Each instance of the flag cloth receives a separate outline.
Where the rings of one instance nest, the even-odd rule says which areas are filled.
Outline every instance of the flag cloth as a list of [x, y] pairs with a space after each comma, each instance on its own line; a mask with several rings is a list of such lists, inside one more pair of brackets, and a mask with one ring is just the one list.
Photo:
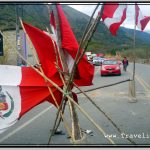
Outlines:
[[51, 11], [50, 18], [50, 25], [52, 32], [52, 36], [57, 43], [58, 38], [57, 37], [56, 23], [53, 11]]
[[138, 5], [136, 3], [135, 7], [136, 19], [136, 24], [138, 28], [142, 31], [143, 31], [150, 20], [150, 16], [143, 16]]
[[[34, 46], [39, 58], [41, 65], [41, 66], [43, 69], [44, 73], [46, 76], [57, 84], [58, 82], [58, 86], [60, 83], [62, 86], [62, 81], [55, 65], [56, 59], [57, 48], [57, 44], [53, 41], [50, 35], [43, 31], [26, 23], [23, 23], [24, 28], [26, 31], [26, 32], [31, 40], [33, 45]], [[60, 60], [58, 57], [58, 64], [61, 69], [62, 69], [61, 62], [60, 64]], [[63, 96], [61, 95], [63, 94], [58, 91], [56, 91], [60, 94], [59, 97]], [[56, 50], [53, 48], [56, 47]], [[55, 43], [55, 47], [54, 45]], [[58, 96], [57, 94], [56, 96]], [[56, 82], [57, 80], [57, 83]], [[56, 98], [57, 100], [57, 97]]]
[[126, 19], [126, 15], [127, 5], [123, 5], [116, 3], [110, 4], [106, 3], [104, 6], [103, 14], [102, 15], [102, 19], [104, 23], [108, 28], [112, 34], [112, 35], [116, 35], [116, 33], [120, 26], [124, 21]]
[[[68, 21], [65, 15], [61, 6], [62, 5], [58, 5], [60, 4], [56, 5], [58, 14], [60, 27], [61, 37], [61, 45], [63, 50], [65, 51], [66, 57], [67, 62], [69, 66], [69, 71], [71, 72], [75, 57], [76, 57], [77, 51], [79, 47], [78, 43], [76, 39]], [[84, 54], [84, 56], [81, 60], [77, 67], [76, 77], [74, 81], [78, 86], [87, 86], [92, 85], [92, 83], [94, 72], [94, 66], [90, 64], [87, 60], [86, 56]]]
[[[24, 29], [25, 29], [36, 51], [40, 61], [40, 63], [45, 75], [50, 78], [55, 75], [56, 77], [57, 75], [59, 79], [59, 74], [55, 65], [56, 61], [56, 55], [54, 47], [54, 43], [53, 43], [52, 39], [49, 34], [44, 31], [41, 30], [35, 27], [24, 22], [23, 23]], [[60, 62], [59, 60], [59, 65], [61, 69], [61, 66]]]
[[[50, 84], [45, 82], [45, 80], [36, 72], [30, 67], [8, 66], [10, 65], [0, 65], [0, 133], [4, 132], [6, 130], [16, 122], [21, 116], [34, 107], [43, 102], [46, 100], [53, 104], [55, 104], [55, 103], [50, 95], [50, 93], [47, 87], [48, 86], [51, 88], [54, 95], [57, 99], [59, 106], [62, 98], [62, 94], [55, 88]], [[61, 87], [63, 85], [60, 82], [54, 79], [57, 84]]]

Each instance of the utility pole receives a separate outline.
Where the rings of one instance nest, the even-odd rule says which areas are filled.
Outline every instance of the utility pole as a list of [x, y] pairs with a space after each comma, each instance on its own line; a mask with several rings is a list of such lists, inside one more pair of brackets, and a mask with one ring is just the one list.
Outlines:
[[[22, 53], [21, 44], [21, 40], [19, 26], [19, 15], [20, 17], [19, 12], [20, 12], [19, 9], [19, 5], [16, 4], [15, 6], [16, 8], [16, 49], [21, 55]], [[18, 66], [22, 65], [22, 60], [18, 55], [17, 57], [17, 64]]]

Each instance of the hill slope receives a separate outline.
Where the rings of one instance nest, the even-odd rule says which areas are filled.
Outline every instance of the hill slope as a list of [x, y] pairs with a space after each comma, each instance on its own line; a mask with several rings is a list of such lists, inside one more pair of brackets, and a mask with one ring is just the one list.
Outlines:
[[[100, 22], [98, 27], [90, 43], [88, 48], [89, 50], [93, 50], [97, 52], [105, 50], [114, 49], [119, 49], [132, 47], [133, 43], [133, 30], [124, 28], [120, 28], [117, 34], [117, 36], [112, 36], [111, 34], [105, 25], [101, 22]], [[18, 12], [19, 16], [23, 18], [23, 20], [42, 29], [46, 29], [46, 26], [49, 27], [49, 14], [46, 5], [31, 5], [25, 4], [27, 5], [18, 5]], [[83, 32], [90, 17], [66, 5], [63, 5], [63, 9], [74, 32], [78, 41], [81, 39]], [[0, 29], [3, 30], [8, 30], [15, 29], [16, 17], [16, 6], [14, 5], [0, 5]], [[150, 34], [144, 33], [137, 31], [136, 37], [136, 46], [141, 46], [149, 44], [150, 40]]]

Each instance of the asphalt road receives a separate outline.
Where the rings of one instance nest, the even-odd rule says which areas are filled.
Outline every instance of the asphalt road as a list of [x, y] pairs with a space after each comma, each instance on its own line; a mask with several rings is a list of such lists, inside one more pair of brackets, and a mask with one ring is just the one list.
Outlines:
[[[91, 92], [87, 93], [98, 106], [111, 118], [122, 131], [121, 135], [117, 130], [104, 115], [95, 108], [88, 100], [83, 94], [78, 94], [79, 104], [88, 114], [102, 129], [106, 133], [103, 135], [83, 114], [83, 113], [76, 109], [78, 113], [80, 125], [83, 130], [91, 130], [93, 134], [85, 134], [85, 138], [81, 144], [91, 145], [92, 144], [99, 145], [101, 146], [111, 144], [106, 137], [110, 137], [116, 145], [134, 145], [128, 141], [126, 137], [130, 137], [137, 145], [150, 144], [150, 114], [149, 116], [150, 108], [150, 65], [136, 64], [136, 97], [137, 101], [136, 103], [132, 103], [129, 101], [128, 92], [129, 91], [128, 82], [123, 83], [113, 86], [96, 90]], [[34, 145], [38, 146], [41, 145], [47, 145], [50, 133], [50, 129], [52, 129], [56, 115], [56, 108], [46, 102], [37, 106], [26, 114], [12, 127], [4, 133], [0, 135], [0, 144], [5, 146], [14, 145], [27, 145], [25, 146]], [[91, 89], [97, 87], [114, 83], [128, 79], [132, 79], [132, 72], [133, 66], [130, 62], [127, 73], [122, 71], [122, 76], [113, 76], [101, 77], [99, 73], [100, 67], [95, 67], [95, 74], [93, 82], [95, 84], [91, 87], [82, 87], [83, 90]], [[57, 135], [53, 136], [51, 141], [51, 145], [67, 145], [71, 143], [66, 130], [62, 122], [59, 128], [64, 133], [61, 135]], [[70, 118], [68, 108], [66, 108], [65, 114], [65, 118]], [[77, 92], [79, 90], [75, 89], [73, 90]], [[68, 121], [70, 126], [70, 119], [69, 121]]]

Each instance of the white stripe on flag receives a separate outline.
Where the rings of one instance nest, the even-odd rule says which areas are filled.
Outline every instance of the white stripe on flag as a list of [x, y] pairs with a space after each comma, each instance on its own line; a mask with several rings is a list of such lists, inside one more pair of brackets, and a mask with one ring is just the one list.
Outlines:
[[109, 29], [112, 24], [121, 22], [121, 19], [123, 15], [123, 11], [125, 10], [126, 6], [127, 5], [119, 5], [115, 12], [114, 13], [112, 18], [106, 18], [104, 21], [105, 24]]
[[65, 56], [67, 63], [69, 71], [70, 74], [71, 72], [74, 64], [74, 60], [70, 54], [66, 51], [65, 52]]
[[3, 65], [5, 66], [0, 65], [0, 133], [4, 132], [6, 130], [16, 122], [19, 117], [19, 115], [21, 111], [21, 100], [20, 89], [18, 85], [20, 84], [22, 76], [21, 73], [21, 67], [15, 66], [9, 66]]
[[15, 86], [20, 84], [22, 76], [21, 69], [21, 67], [17, 66], [4, 65], [0, 65], [0, 85], [10, 85], [14, 86], [13, 85]]

